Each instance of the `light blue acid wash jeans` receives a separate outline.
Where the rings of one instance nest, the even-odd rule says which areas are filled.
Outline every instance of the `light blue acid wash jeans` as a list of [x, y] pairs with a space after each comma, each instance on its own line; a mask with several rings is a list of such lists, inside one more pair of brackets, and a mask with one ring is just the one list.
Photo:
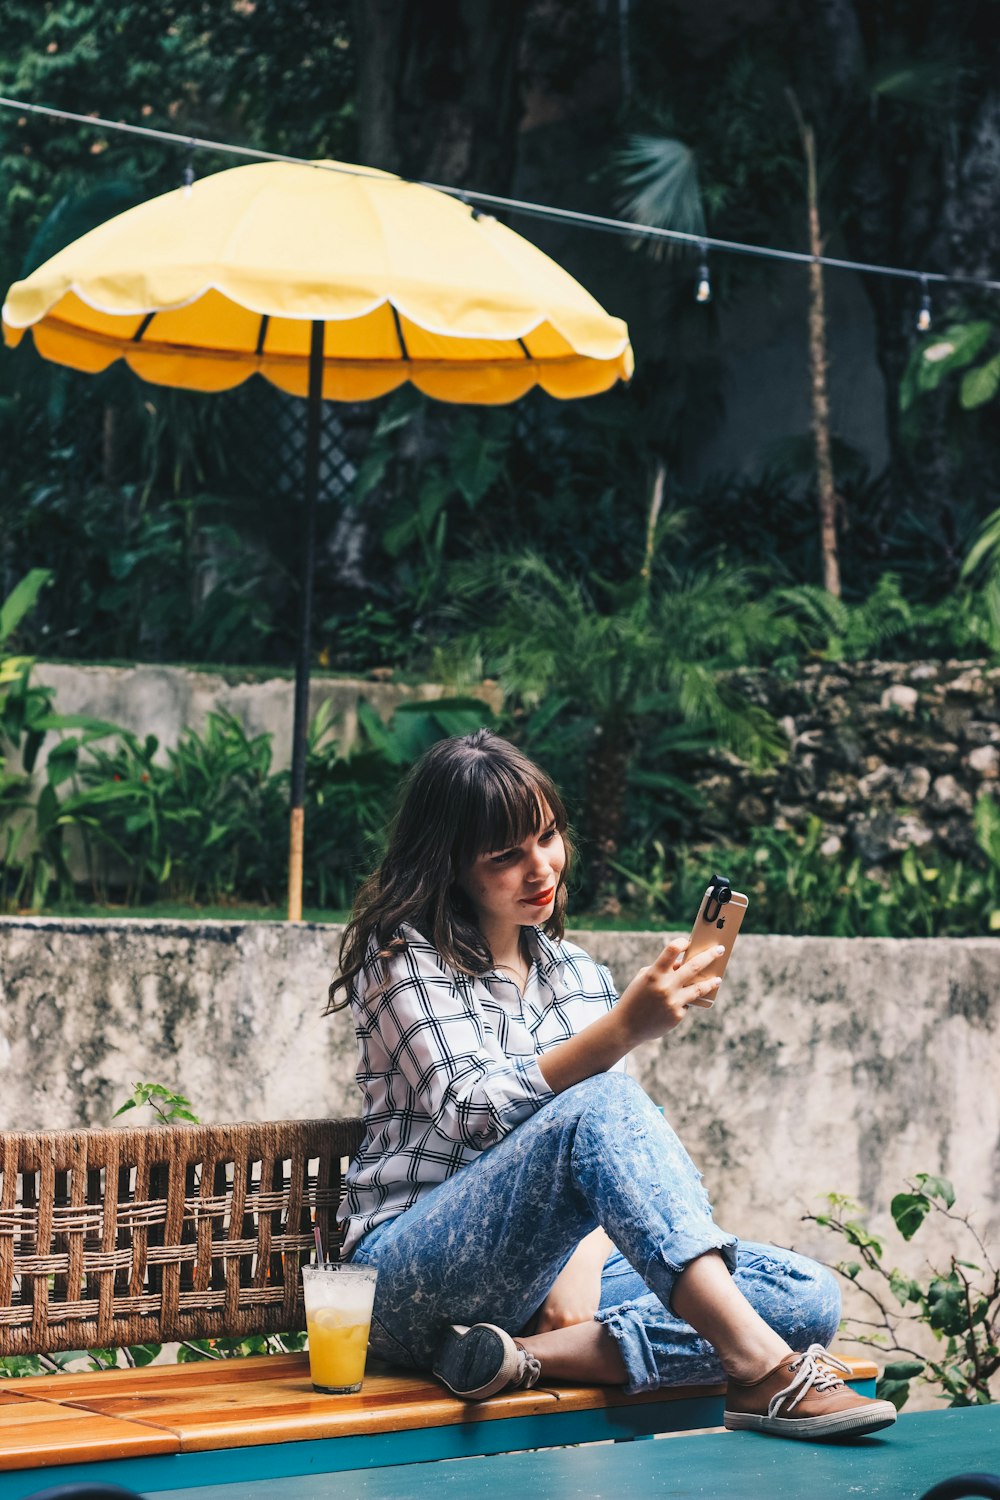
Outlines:
[[352, 1260], [378, 1268], [372, 1335], [372, 1352], [393, 1363], [429, 1370], [447, 1324], [491, 1322], [513, 1334], [524, 1333], [579, 1241], [600, 1224], [617, 1247], [604, 1266], [598, 1321], [615, 1337], [627, 1374], [626, 1391], [633, 1393], [663, 1386], [717, 1383], [726, 1379], [714, 1348], [669, 1309], [676, 1278], [691, 1260], [711, 1250], [719, 1251], [743, 1294], [793, 1350], [830, 1342], [839, 1324], [841, 1295], [828, 1270], [790, 1251], [738, 1241], [715, 1224], [700, 1175], [672, 1129], [636, 1083], [619, 1072], [588, 1078], [557, 1096], [472, 1163], [422, 1196], [417, 1204], [393, 1220], [376, 1226], [356, 1247]]

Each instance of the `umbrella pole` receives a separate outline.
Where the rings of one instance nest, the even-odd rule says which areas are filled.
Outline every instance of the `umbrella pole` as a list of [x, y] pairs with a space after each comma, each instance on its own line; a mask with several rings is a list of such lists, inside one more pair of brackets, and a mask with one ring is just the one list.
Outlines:
[[309, 707], [309, 683], [311, 659], [311, 630], [319, 481], [324, 322], [317, 320], [311, 323], [305, 468], [305, 516], [300, 605], [300, 622], [294, 700], [288, 883], [288, 921], [301, 921], [302, 915], [305, 781]]

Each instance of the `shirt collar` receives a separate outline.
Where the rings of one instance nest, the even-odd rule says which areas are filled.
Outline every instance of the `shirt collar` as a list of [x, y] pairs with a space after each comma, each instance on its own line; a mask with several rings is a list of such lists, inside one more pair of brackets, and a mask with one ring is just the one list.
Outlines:
[[560, 946], [554, 942], [546, 935], [541, 927], [527, 927], [525, 931], [528, 945], [533, 952], [542, 974], [547, 975], [558, 964], [564, 961]]

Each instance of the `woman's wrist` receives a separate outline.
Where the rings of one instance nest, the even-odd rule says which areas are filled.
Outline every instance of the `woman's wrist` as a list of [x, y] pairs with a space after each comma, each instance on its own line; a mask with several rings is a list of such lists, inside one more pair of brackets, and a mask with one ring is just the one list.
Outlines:
[[593, 1026], [601, 1026], [605, 1032], [604, 1043], [607, 1055], [604, 1071], [612, 1067], [629, 1053], [636, 1044], [636, 1039], [632, 1036], [624, 1015], [620, 1013], [617, 1005]]

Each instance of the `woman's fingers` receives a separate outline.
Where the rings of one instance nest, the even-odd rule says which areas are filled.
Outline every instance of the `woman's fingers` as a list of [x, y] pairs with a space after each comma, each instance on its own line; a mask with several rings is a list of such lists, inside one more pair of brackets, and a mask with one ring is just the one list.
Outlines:
[[702, 1008], [710, 1008], [714, 1003], [715, 994], [722, 980], [714, 976], [685, 987], [680, 993], [680, 998], [685, 1006], [693, 1005]]
[[663, 972], [678, 968], [683, 960], [683, 956], [690, 944], [690, 936], [674, 938], [667, 942], [651, 967]]
[[681, 967], [679, 971], [683, 978], [685, 983], [689, 983], [714, 962], [725, 952], [723, 945], [714, 945], [687, 960]]

